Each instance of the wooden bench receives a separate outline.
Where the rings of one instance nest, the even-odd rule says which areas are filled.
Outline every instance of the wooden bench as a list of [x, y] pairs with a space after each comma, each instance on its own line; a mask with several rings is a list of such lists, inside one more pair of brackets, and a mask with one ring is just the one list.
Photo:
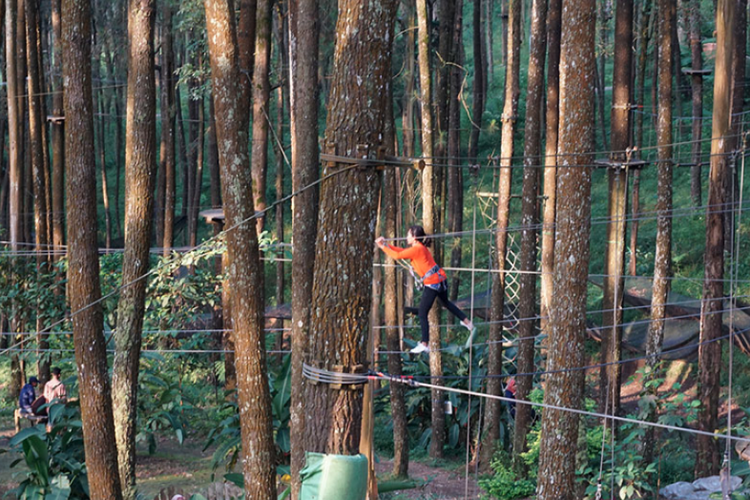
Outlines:
[[47, 417], [42, 415], [37, 415], [29, 413], [23, 413], [20, 408], [16, 408], [14, 412], [14, 419], [15, 429], [16, 433], [20, 432], [21, 428], [21, 419], [28, 419], [32, 426], [38, 423], [43, 423]]

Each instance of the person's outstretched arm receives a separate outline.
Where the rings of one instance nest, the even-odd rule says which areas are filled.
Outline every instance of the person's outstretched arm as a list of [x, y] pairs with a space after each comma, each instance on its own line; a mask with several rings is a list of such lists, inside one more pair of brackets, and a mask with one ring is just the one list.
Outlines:
[[418, 249], [414, 246], [406, 248], [402, 248], [392, 245], [386, 243], [384, 238], [382, 237], [377, 238], [375, 242], [378, 247], [391, 258], [396, 259], [411, 259], [418, 254]]

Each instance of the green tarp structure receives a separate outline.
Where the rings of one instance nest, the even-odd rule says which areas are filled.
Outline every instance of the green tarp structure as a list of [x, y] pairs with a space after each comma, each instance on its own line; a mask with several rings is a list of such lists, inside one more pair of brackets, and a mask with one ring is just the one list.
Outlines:
[[302, 482], [300, 494], [300, 500], [365, 500], [367, 491], [368, 465], [367, 459], [364, 455], [348, 456], [306, 452], [306, 465], [300, 472]]

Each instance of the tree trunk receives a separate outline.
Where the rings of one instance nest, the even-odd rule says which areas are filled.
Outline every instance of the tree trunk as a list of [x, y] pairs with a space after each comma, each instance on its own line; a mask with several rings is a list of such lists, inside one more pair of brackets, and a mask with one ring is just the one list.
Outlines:
[[[18, 252], [20, 248], [19, 242], [24, 241], [22, 216], [24, 211], [23, 202], [23, 114], [23, 86], [19, 85], [18, 79], [17, 38], [17, 23], [16, 18], [19, 14], [16, 0], [5, 0], [5, 35], [8, 126], [9, 145], [8, 149], [9, 193], [8, 210], [10, 247], [13, 252]], [[19, 354], [14, 354], [11, 361], [11, 382], [9, 390], [10, 396], [17, 399], [25, 378], [22, 372]], [[21, 326], [18, 319], [14, 318], [11, 322], [11, 331], [20, 331]]]
[[[478, 143], [482, 125], [482, 119], [485, 105], [487, 81], [487, 68], [484, 47], [482, 40], [481, 17], [481, 10], [482, 0], [474, 0], [473, 15], [473, 19], [472, 23], [473, 29], [473, 45], [475, 65], [474, 70], [473, 95], [473, 100], [471, 120], [471, 130], [468, 149], [468, 156], [470, 161], [477, 162], [478, 148]], [[505, 45], [503, 45], [503, 59], [505, 62]], [[503, 25], [507, 22], [504, 18]]]
[[[497, 396], [503, 396], [502, 379], [498, 376], [503, 372], [502, 363], [502, 344], [505, 295], [505, 269], [508, 239], [507, 234], [510, 218], [510, 203], [511, 195], [513, 144], [515, 136], [518, 109], [519, 87], [521, 4], [520, 0], [510, 0], [508, 11], [508, 32], [507, 47], [508, 55], [505, 80], [505, 100], [502, 118], [502, 137], [498, 197], [497, 231], [495, 237], [495, 256], [498, 272], [492, 274], [492, 290], [490, 316], [491, 322], [490, 326], [487, 371], [491, 377], [487, 382], [487, 394]], [[484, 467], [488, 466], [494, 454], [500, 434], [500, 420], [502, 409], [502, 402], [496, 399], [488, 399], [485, 409], [485, 434], [482, 439], [481, 452], [481, 462]]]
[[[252, 101], [253, 105], [252, 132], [252, 171], [254, 204], [257, 211], [263, 211], [266, 207], [266, 184], [268, 156], [269, 121], [269, 106], [270, 86], [269, 77], [270, 65], [272, 14], [271, 0], [258, 0], [257, 11]], [[256, 219], [258, 235], [262, 232], [265, 219], [263, 214]]]
[[226, 222], [231, 231], [227, 232], [228, 281], [233, 294], [232, 312], [235, 346], [235, 363], [237, 372], [242, 446], [242, 461], [246, 499], [271, 499], [276, 498], [273, 433], [271, 403], [266, 367], [263, 315], [263, 279], [256, 232], [249, 219], [255, 213], [252, 199], [243, 194], [251, 185], [250, 168], [248, 154], [248, 111], [240, 109], [238, 99], [240, 74], [236, 29], [231, 0], [206, 0], [205, 5], [218, 144]]
[[[532, 3], [530, 53], [528, 73], [528, 86], [524, 138], [524, 171], [522, 193], [522, 222], [520, 268], [521, 272], [520, 283], [518, 317], [523, 319], [519, 322], [518, 334], [519, 340], [517, 367], [518, 373], [530, 373], [534, 371], [535, 342], [534, 338], [537, 322], [530, 319], [536, 314], [536, 285], [537, 245], [538, 203], [537, 197], [539, 180], [538, 167], [541, 161], [541, 140], [544, 79], [544, 64], [546, 48], [546, 16], [547, 6], [545, 0], [537, 0]], [[525, 474], [525, 463], [521, 455], [527, 450], [526, 439], [531, 422], [531, 406], [523, 404], [516, 404], [513, 446], [513, 465], [519, 473]], [[527, 400], [533, 384], [533, 379], [530, 375], [517, 378], [516, 395], [517, 400]]]
[[549, 343], [549, 334], [550, 310], [554, 289], [553, 285], [556, 201], [558, 128], [559, 120], [559, 71], [561, 27], [562, 0], [550, 0], [548, 8], [547, 22], [548, 50], [548, 72], [547, 77], [545, 149], [543, 189], [544, 199], [542, 221], [541, 262], [540, 307], [540, 327], [541, 333], [547, 335], [547, 343]]
[[62, 81], [61, 77], [62, 67], [62, 52], [60, 6], [60, 0], [52, 0], [51, 4], [52, 8], [51, 19], [53, 34], [53, 56], [52, 85], [53, 90], [52, 101], [52, 114], [54, 118], [51, 124], [52, 132], [52, 200], [53, 222], [53, 244], [56, 249], [65, 244], [64, 189], [65, 183], [64, 152], [64, 133]]
[[[46, 154], [42, 139], [45, 132], [42, 114], [42, 97], [41, 74], [38, 53], [38, 3], [33, 0], [25, 0], [27, 62], [28, 74], [29, 141], [30, 145], [29, 151], [32, 169], [32, 182], [34, 205], [34, 220], [37, 272], [38, 279], [46, 283], [49, 270], [46, 265], [48, 258], [48, 219], [47, 196], [45, 181], [44, 155]], [[39, 379], [45, 382], [50, 378], [49, 358], [45, 352], [49, 347], [47, 334], [37, 333], [37, 345], [40, 355], [37, 361]], [[45, 325], [42, 304], [37, 303], [36, 318], [37, 331], [41, 332]]]
[[257, 0], [239, 0], [238, 4], [240, 10], [238, 30], [238, 39], [240, 70], [242, 74], [239, 82], [241, 90], [240, 99], [240, 105], [242, 109], [250, 109], [250, 101], [253, 93], [252, 88], [252, 84], [254, 72], [254, 59], [256, 40], [257, 4]]
[[[646, 342], [647, 366], [648, 364], [647, 380], [652, 380], [659, 375], [655, 373], [662, 348], [665, 324], [666, 307], [670, 285], [669, 278], [671, 266], [672, 194], [673, 170], [673, 135], [672, 86], [674, 65], [672, 59], [673, 25], [676, 21], [676, 2], [672, 0], [660, 0], [658, 5], [659, 21], [658, 37], [659, 65], [659, 90], [657, 142], [658, 150], [657, 219], [657, 230], [651, 308], [651, 317]], [[654, 451], [654, 427], [647, 427], [644, 451], [644, 464], [652, 462]], [[654, 398], [654, 404], [648, 406], [646, 419], [656, 422], [656, 388], [647, 391], [649, 395]]]
[[[550, 313], [551, 337], [547, 369], [554, 372], [548, 376], [543, 403], [568, 408], [581, 408], [583, 404], [584, 371], [567, 369], [584, 365], [584, 341], [586, 318], [586, 296], [589, 255], [591, 167], [594, 131], [593, 127], [594, 51], [595, 0], [569, 0], [562, 13], [562, 29], [560, 67], [560, 115], [558, 147], [558, 220], [555, 245], [555, 254], [566, 257], [555, 260], [554, 275], [555, 292]], [[579, 416], [563, 410], [545, 409], [542, 427], [537, 494], [537, 500], [571, 500], [576, 497], [575, 474]]]
[[[195, 123], [197, 123], [197, 136], [195, 142], [196, 153], [195, 156], [195, 174], [194, 178], [192, 200], [189, 205], [189, 212], [188, 227], [189, 239], [188, 244], [191, 248], [197, 245], [198, 222], [201, 203], [201, 195], [203, 183], [205, 134], [205, 106], [202, 94], [195, 102], [196, 106], [196, 114]], [[198, 66], [203, 66], [200, 56]]]
[[[643, 123], [645, 112], [645, 87], [646, 59], [651, 32], [651, 26], [654, 18], [651, 7], [652, 0], [644, 0], [639, 21], [639, 38], [635, 90], [636, 94], [635, 101], [639, 108], [634, 118], [633, 144], [640, 151], [643, 147]], [[632, 217], [630, 229], [630, 245], [629, 274], [633, 276], [637, 275], [637, 254], [640, 208], [640, 170], [636, 170], [633, 174], [632, 197], [631, 209]], [[641, 158], [641, 152], [637, 156]]]
[[[292, 160], [292, 190], [297, 191], [317, 181], [319, 176], [318, 125], [318, 101], [319, 97], [318, 74], [319, 22], [318, 0], [290, 0], [289, 5], [289, 24], [290, 62], [289, 69]], [[311, 312], [318, 202], [318, 187], [312, 187], [303, 191], [296, 197], [293, 207], [293, 248], [291, 297], [292, 305], [292, 390], [290, 414], [291, 448], [291, 481], [293, 498], [298, 498], [300, 487], [299, 473], [305, 462], [305, 424], [306, 408], [304, 394], [305, 389], [302, 368], [308, 349], [308, 339], [311, 333]]]
[[693, 165], [691, 169], [691, 197], [695, 206], [700, 206], [702, 197], [702, 175], [701, 154], [702, 144], [703, 86], [702, 63], [702, 46], [701, 25], [700, 0], [691, 0], [690, 5], [690, 41], [692, 65], [691, 85], [692, 93], [692, 148], [691, 161]]
[[[104, 103], [105, 97], [103, 89], [97, 92], [97, 102], [99, 118], [98, 123], [98, 152], [100, 167], [102, 197], [105, 222], [105, 249], [111, 249], [112, 231], [109, 190], [108, 183], [106, 155], [106, 146], [105, 137], [106, 133], [104, 116], [106, 112]], [[94, 71], [94, 77], [100, 80], [100, 75], [97, 68]]]
[[438, 43], [438, 52], [440, 60], [436, 73], [435, 98], [435, 120], [437, 139], [435, 146], [436, 156], [444, 160], [447, 145], [448, 123], [448, 94], [450, 86], [449, 76], [454, 60], [452, 46], [455, 9], [455, 0], [440, 0], [438, 7], [439, 24]]
[[[448, 164], [452, 166], [447, 172], [448, 196], [448, 231], [456, 233], [461, 233], [463, 229], [463, 175], [460, 166], [461, 142], [461, 109], [460, 95], [462, 83], [462, 71], [459, 67], [462, 63], [462, 44], [463, 0], [458, 0], [455, 9], [452, 50], [454, 54], [453, 59], [457, 64], [450, 69], [450, 81], [448, 113]], [[450, 266], [456, 268], [461, 266], [462, 251], [460, 238], [453, 239], [450, 261]], [[450, 300], [455, 301], [458, 295], [460, 280], [457, 273], [451, 281]]]
[[[284, 176], [285, 162], [283, 122], [285, 111], [289, 104], [289, 77], [284, 75], [284, 71], [288, 66], [288, 39], [287, 12], [284, 12], [283, 6], [279, 4], [277, 8], [275, 36], [277, 41], [279, 54], [278, 65], [279, 63], [278, 74], [282, 76], [282, 81], [276, 90], [276, 115], [274, 148], [276, 164], [276, 200], [281, 200], [284, 196]], [[285, 263], [283, 259], [278, 259], [276, 263], [276, 305], [282, 305], [285, 301], [284, 293], [285, 287]], [[276, 237], [278, 242], [284, 243], [284, 203], [278, 203], [275, 208]], [[278, 339], [278, 346], [280, 351], [284, 332], [280, 332]], [[281, 362], [281, 355], [278, 361]]]
[[99, 267], [96, 232], [91, 229], [96, 218], [96, 185], [94, 152], [93, 107], [91, 80], [91, 16], [89, 0], [62, 0], [62, 17], [65, 21], [62, 27], [63, 51], [64, 108], [66, 119], [66, 148], [68, 219], [68, 254], [70, 269], [68, 287], [73, 326], [76, 364], [78, 371], [81, 416], [91, 498], [120, 500], [122, 496], [119, 482], [105, 339], [103, 333], [103, 317], [100, 299]]
[[[308, 362], [330, 371], [337, 365], [347, 372], [356, 370], [364, 361], [371, 291], [372, 248], [379, 187], [379, 175], [371, 169], [353, 169], [342, 163], [329, 168], [341, 172], [337, 177], [321, 185], [318, 236], [316, 250]], [[391, 37], [384, 37], [383, 33], [389, 33], [394, 19], [396, 3], [389, 0], [362, 3], [357, 0], [340, 0], [337, 27], [337, 40], [331, 86], [326, 136], [328, 153], [373, 159], [382, 145], [388, 82], [391, 76]], [[306, 451], [350, 455], [359, 451], [362, 406], [362, 389], [334, 389], [325, 384], [305, 384], [306, 411], [305, 415]]]
[[[399, 308], [397, 270], [392, 259], [386, 256], [384, 271], [384, 322], [387, 348], [389, 352], [387, 360], [388, 373], [396, 377], [403, 373], [403, 369], [400, 352], [402, 350], [399, 327], [398, 306]], [[403, 384], [389, 383], [393, 424], [394, 453], [392, 475], [401, 478], [408, 477], [409, 457], [409, 438], [407, 425], [406, 404]], [[384, 236], [388, 239], [397, 237], [397, 213], [400, 208], [399, 202], [400, 198], [397, 180], [397, 173], [395, 169], [388, 169], [384, 172], [383, 203], [383, 210], [385, 217], [385, 227]], [[393, 141], [388, 141], [385, 146], [394, 152]], [[392, 111], [386, 112], [392, 116]]]
[[640, 149], [643, 149], [643, 122], [646, 111], [645, 102], [645, 96], [646, 64], [648, 52], [648, 48], [651, 37], [653, 27], [654, 17], [651, 6], [653, 0], [644, 0], [642, 7], [640, 19], [639, 34], [638, 56], [636, 76], [636, 103], [640, 106], [639, 111], [635, 116], [634, 145]]
[[[608, 205], [607, 244], [605, 250], [605, 272], [602, 307], [603, 311], [602, 320], [603, 332], [601, 345], [603, 362], [607, 364], [600, 369], [600, 384], [599, 411], [617, 415], [620, 407], [621, 370], [622, 314], [624, 283], [623, 277], [625, 256], [628, 167], [623, 164], [630, 160], [629, 147], [631, 113], [630, 104], [632, 85], [633, 0], [617, 0], [615, 25], [615, 41], [611, 133], [610, 167], [608, 171], [609, 191]], [[605, 389], [609, 392], [609, 397], [602, 397]], [[604, 411], [607, 400], [610, 407]]]
[[[731, 124], [730, 102], [732, 71], [733, 23], [736, 0], [718, 0], [716, 13], [717, 45], [714, 86], [712, 132], [708, 204], [706, 222], [705, 277], [701, 315], [701, 327], [699, 351], [699, 397], [701, 404], [698, 416], [698, 426], [703, 431], [713, 433], [717, 427], [721, 364], [721, 344], [714, 341], [721, 336], [722, 323], [724, 248], [724, 205], [727, 200], [727, 183], [729, 176], [729, 160]], [[720, 457], [717, 442], [710, 436], [697, 436], [695, 471], [696, 478], [715, 474], [719, 471]]]
[[135, 499], [136, 431], [137, 397], [139, 365], [147, 281], [139, 278], [148, 272], [153, 210], [156, 156], [156, 116], [154, 66], [154, 29], [156, 0], [130, 0], [128, 6], [128, 29], [129, 35], [126, 134], [125, 187], [125, 252], [123, 258], [123, 283], [130, 284], [121, 291], [118, 303], [117, 327], [114, 335], [116, 351], [113, 366], [113, 409], [118, 450], [119, 473], [125, 499]]
[[168, 248], [171, 247], [174, 221], [175, 187], [176, 154], [175, 147], [175, 120], [174, 63], [172, 27], [172, 8], [170, 2], [163, 2], [161, 7], [162, 13], [160, 92], [161, 118], [160, 159], [160, 168], [157, 199], [157, 226], [156, 235], [158, 244], [164, 247], [164, 256], [168, 255]]
[[[428, 9], [426, 0], [416, 0], [416, 6], [418, 26], [418, 56], [420, 91], [420, 105], [422, 144], [422, 156], [428, 162], [422, 172], [422, 225], [427, 234], [433, 234], [437, 228], [439, 206], [436, 202], [437, 195], [434, 169], [432, 165], [434, 161], [434, 131], [431, 66], [430, 55], [430, 32], [428, 22]], [[443, 405], [443, 392], [437, 389], [431, 389], [431, 424], [432, 432], [429, 455], [433, 458], [442, 458], [445, 439], [445, 417]], [[440, 332], [440, 309], [435, 307], [429, 312], [428, 319], [430, 326], [430, 337], [429, 348], [430, 372], [433, 377], [442, 377], [442, 360]], [[437, 386], [442, 384], [441, 378], [432, 379]]]
[[[414, 27], [417, 22], [415, 1], [405, 0], [402, 5], [404, 10], [405, 36], [404, 80], [404, 92], [402, 110], [402, 119], [403, 155], [410, 158], [416, 156], [416, 147], [417, 133], [415, 119], [415, 107], [416, 97], [415, 93], [416, 31]], [[406, 226], [411, 226], [417, 218], [414, 214], [416, 202], [416, 192], [414, 185], [415, 172], [407, 170], [404, 175], [404, 182], [407, 201]], [[404, 280], [403, 299], [401, 303], [405, 306], [413, 304], [414, 292], [413, 278], [408, 274]]]

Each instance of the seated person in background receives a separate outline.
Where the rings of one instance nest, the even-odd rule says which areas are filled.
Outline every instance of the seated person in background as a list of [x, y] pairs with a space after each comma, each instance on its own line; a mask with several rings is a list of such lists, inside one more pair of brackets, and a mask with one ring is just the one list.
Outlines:
[[28, 382], [21, 390], [19, 398], [19, 406], [22, 414], [34, 414], [32, 406], [36, 398], [35, 388], [39, 383], [37, 377], [33, 376], [28, 379]]
[[[510, 378], [507, 383], [504, 393], [504, 398], [515, 399], [516, 397], [516, 383], [515, 378]], [[515, 418], [515, 402], [507, 402], [508, 406], [509, 406], [509, 410], [511, 417]]]
[[57, 366], [51, 370], [52, 375], [52, 379], [45, 384], [44, 391], [44, 396], [47, 404], [51, 403], [56, 400], [61, 403], [65, 403], [67, 399], [67, 394], [66, 389], [60, 378], [61, 370]]

